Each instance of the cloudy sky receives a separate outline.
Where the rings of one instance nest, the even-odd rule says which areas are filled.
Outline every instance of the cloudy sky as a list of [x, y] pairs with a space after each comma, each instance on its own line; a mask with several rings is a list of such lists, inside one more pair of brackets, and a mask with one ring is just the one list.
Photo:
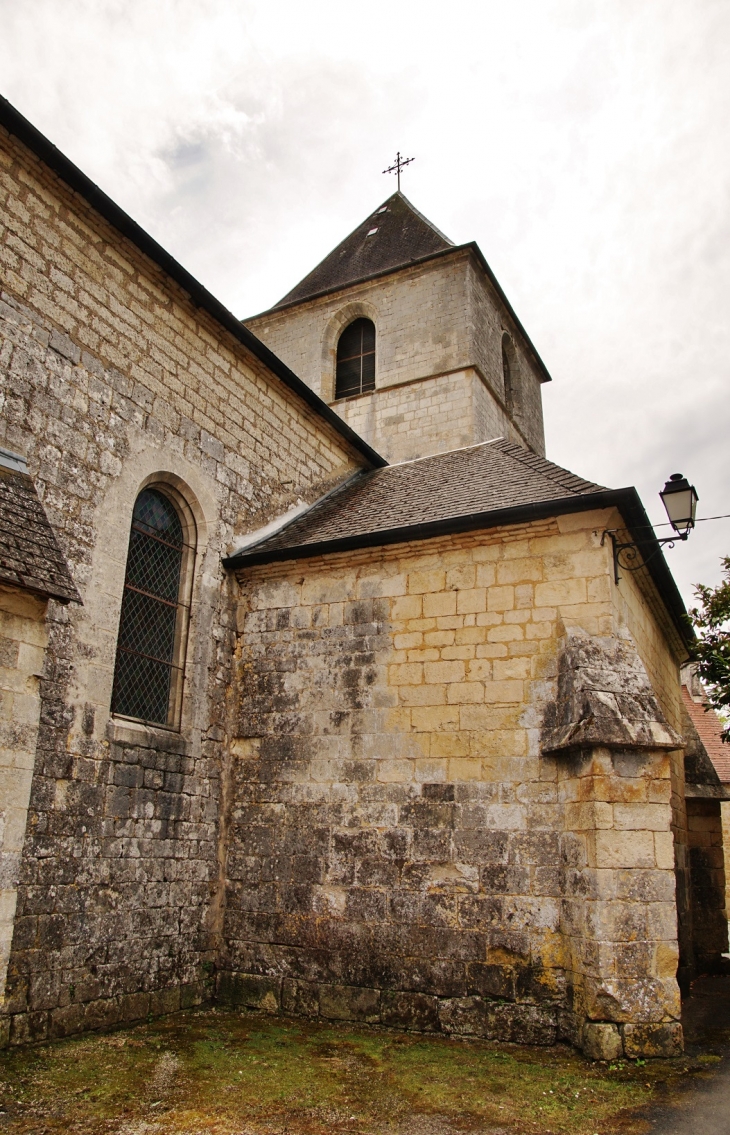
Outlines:
[[[0, 0], [0, 91], [240, 317], [258, 312], [277, 300], [395, 188], [381, 172], [399, 149], [417, 159], [404, 176], [403, 192], [455, 242], [477, 240], [555, 379], [544, 391], [548, 456], [585, 476], [613, 487], [636, 484], [654, 521], [665, 520], [657, 494], [670, 472], [682, 471], [696, 483], [700, 516], [730, 513], [730, 1], [716, 0], [369, 0], [60, 0]], [[700, 523], [688, 543], [666, 553], [687, 600], [695, 583], [719, 581], [719, 556], [730, 553], [730, 520]]]

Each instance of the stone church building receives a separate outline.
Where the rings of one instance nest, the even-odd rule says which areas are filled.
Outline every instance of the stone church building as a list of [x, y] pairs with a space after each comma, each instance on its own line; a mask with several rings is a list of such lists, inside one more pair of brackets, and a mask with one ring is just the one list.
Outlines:
[[[545, 459], [540, 389], [550, 376], [477, 246], [453, 244], [397, 192], [273, 308], [241, 323], [7, 102], [0, 105], [0, 970], [0, 1036], [11, 1045], [126, 1022], [211, 1000], [282, 1013], [545, 1044], [567, 1039], [594, 1057], [673, 1053], [681, 1049], [680, 996], [696, 973], [717, 967], [727, 944], [720, 809], [724, 790], [684, 712], [679, 674], [690, 643], [681, 600], [634, 488], [608, 490]], [[612, 530], [637, 541], [647, 566], [614, 573]]]

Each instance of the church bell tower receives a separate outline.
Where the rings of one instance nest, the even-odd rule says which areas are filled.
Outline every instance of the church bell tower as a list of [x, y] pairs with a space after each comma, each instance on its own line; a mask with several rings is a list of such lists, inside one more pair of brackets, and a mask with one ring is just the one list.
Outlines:
[[316, 267], [271, 309], [245, 321], [246, 325], [347, 422], [362, 437], [392, 464], [456, 449], [501, 436], [544, 456], [541, 384], [551, 378], [475, 242], [455, 246], [398, 191], [375, 210]]

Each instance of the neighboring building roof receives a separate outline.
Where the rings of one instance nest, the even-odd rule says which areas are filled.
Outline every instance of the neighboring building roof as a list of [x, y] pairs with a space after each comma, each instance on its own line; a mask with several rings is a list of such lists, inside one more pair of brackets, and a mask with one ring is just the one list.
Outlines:
[[371, 276], [409, 265], [413, 262], [438, 252], [454, 248], [453, 244], [412, 205], [402, 193], [396, 192], [368, 217], [294, 288], [276, 304], [272, 310], [310, 298], [323, 292], [342, 288]]
[[275, 534], [227, 559], [227, 566], [317, 554], [343, 545], [354, 546], [421, 538], [447, 525], [451, 531], [465, 521], [480, 525], [506, 510], [603, 492], [602, 487], [581, 478], [535, 454], [505, 440], [496, 440], [391, 466], [353, 478], [340, 489], [329, 494]]
[[0, 584], [14, 586], [43, 596], [57, 599], [64, 603], [81, 601], [63, 554], [21, 457], [0, 450]]
[[698, 701], [693, 698], [686, 685], [682, 685], [682, 695], [684, 706], [704, 748], [716, 771], [721, 782], [730, 784], [730, 745], [722, 741], [722, 724], [716, 713], [704, 700]]
[[155, 263], [189, 295], [195, 305], [205, 311], [238, 340], [288, 387], [305, 402], [373, 466], [382, 467], [386, 461], [353, 430], [238, 319], [127, 214], [26, 119], [4, 98], [0, 95], [0, 126], [16, 137], [67, 185], [85, 199], [92, 208]]

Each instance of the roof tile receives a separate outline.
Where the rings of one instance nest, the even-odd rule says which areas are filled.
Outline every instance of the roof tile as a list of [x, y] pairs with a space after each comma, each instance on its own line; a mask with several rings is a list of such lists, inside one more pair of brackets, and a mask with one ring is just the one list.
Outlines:
[[684, 705], [721, 782], [726, 783], [730, 782], [730, 745], [722, 741], [722, 723], [714, 710], [703, 701], [695, 701], [685, 685], [682, 685], [682, 696]]
[[272, 310], [305, 300], [328, 290], [344, 287], [382, 272], [405, 266], [416, 260], [455, 246], [402, 195], [397, 192], [369, 216], [293, 289], [277, 303]]
[[227, 561], [229, 566], [242, 566], [252, 555], [261, 563], [269, 553], [272, 559], [293, 558], [300, 549], [354, 537], [371, 536], [376, 544], [378, 534], [404, 528], [403, 539], [408, 539], [407, 528], [538, 503], [601, 492], [604, 488], [503, 439], [489, 442], [375, 470], [359, 476], [321, 500], [274, 535], [250, 545]]

